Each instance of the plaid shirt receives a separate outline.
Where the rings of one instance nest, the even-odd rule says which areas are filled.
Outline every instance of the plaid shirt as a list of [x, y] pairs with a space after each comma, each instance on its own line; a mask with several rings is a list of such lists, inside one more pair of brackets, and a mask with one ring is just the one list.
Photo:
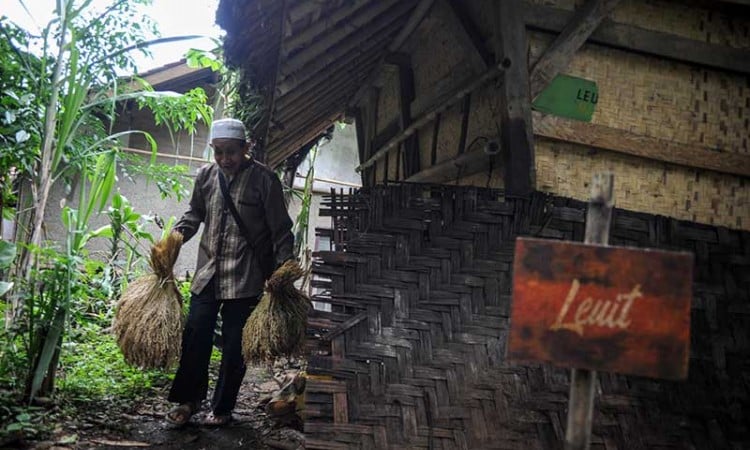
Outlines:
[[185, 242], [194, 236], [203, 221], [204, 230], [200, 241], [196, 271], [190, 290], [196, 294], [201, 293], [211, 279], [216, 276], [216, 298], [221, 300], [254, 297], [262, 293], [266, 278], [274, 268], [293, 256], [293, 236], [291, 232], [292, 222], [287, 212], [280, 181], [276, 175], [265, 166], [249, 159], [246, 165], [233, 177], [228, 180], [229, 193], [250, 235], [249, 239], [243, 235], [231, 212], [225, 205], [218, 178], [219, 167], [214, 163], [200, 168], [197, 174], [189, 208], [173, 228], [183, 233]]

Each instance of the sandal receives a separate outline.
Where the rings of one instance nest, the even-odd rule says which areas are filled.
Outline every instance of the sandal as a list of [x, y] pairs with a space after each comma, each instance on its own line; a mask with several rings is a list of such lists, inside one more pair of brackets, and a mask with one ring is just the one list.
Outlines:
[[172, 426], [179, 427], [183, 426], [187, 423], [198, 408], [197, 402], [189, 402], [178, 405], [172, 408], [165, 416], [166, 421]]
[[200, 423], [205, 426], [215, 426], [219, 427], [228, 425], [232, 420], [232, 414], [218, 415], [212, 412], [205, 417]]

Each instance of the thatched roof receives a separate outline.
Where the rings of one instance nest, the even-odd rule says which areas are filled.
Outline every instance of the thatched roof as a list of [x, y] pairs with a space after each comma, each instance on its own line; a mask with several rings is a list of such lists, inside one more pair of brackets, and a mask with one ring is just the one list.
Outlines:
[[269, 112], [256, 129], [255, 136], [265, 140], [266, 162], [273, 167], [323, 131], [346, 112], [346, 106], [382, 60], [392, 44], [403, 32], [414, 13], [419, 13], [418, 0], [354, 0], [316, 1], [294, 0], [221, 0], [217, 14], [217, 23], [227, 31], [224, 47], [226, 62], [231, 66], [241, 68], [245, 74], [264, 94]]

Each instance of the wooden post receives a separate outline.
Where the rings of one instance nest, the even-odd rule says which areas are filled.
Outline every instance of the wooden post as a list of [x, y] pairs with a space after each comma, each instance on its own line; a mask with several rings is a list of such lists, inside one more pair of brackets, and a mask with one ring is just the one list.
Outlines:
[[[398, 69], [399, 85], [399, 102], [400, 110], [399, 123], [401, 132], [405, 131], [412, 123], [411, 105], [415, 97], [414, 75], [409, 54], [397, 53], [386, 56], [386, 62], [391, 63], [396, 65]], [[403, 144], [403, 159], [404, 179], [411, 175], [420, 171], [420, 162], [418, 136], [418, 129], [407, 138]], [[397, 157], [397, 168], [403, 167]], [[397, 170], [396, 180], [401, 179]]]
[[[565, 450], [587, 450], [590, 445], [593, 411], [593, 405], [596, 381], [596, 370], [572, 369], [565, 442]], [[608, 245], [609, 234], [613, 204], [613, 193], [614, 177], [612, 173], [594, 174], [591, 189], [591, 198], [588, 209], [584, 243]]]
[[562, 71], [567, 67], [572, 60], [574, 55], [601, 23], [621, 0], [588, 0], [585, 4], [580, 8], [551, 45], [534, 65], [531, 71], [530, 80], [530, 95], [532, 100], [536, 98], [543, 89]]
[[496, 119], [499, 123], [501, 144], [501, 152], [498, 159], [502, 159], [504, 170], [504, 184], [506, 196], [527, 197], [535, 190], [536, 178], [534, 156], [534, 140], [532, 128], [531, 106], [529, 94], [529, 78], [527, 55], [527, 38], [521, 3], [517, 0], [493, 1], [495, 6], [493, 26], [496, 61], [504, 67], [503, 82], [499, 89], [499, 95], [502, 105]]

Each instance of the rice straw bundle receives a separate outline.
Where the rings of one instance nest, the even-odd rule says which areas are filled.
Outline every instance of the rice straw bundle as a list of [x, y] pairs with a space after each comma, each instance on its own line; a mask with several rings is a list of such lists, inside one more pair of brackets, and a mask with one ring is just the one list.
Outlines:
[[173, 232], [152, 247], [151, 252], [150, 265], [154, 273], [140, 277], [129, 284], [118, 303], [113, 325], [113, 333], [126, 361], [132, 365], [144, 368], [169, 368], [176, 362], [180, 355], [183, 321], [181, 296], [175, 284], [173, 270], [184, 237], [179, 232]]
[[289, 260], [274, 272], [266, 284], [266, 289], [262, 298], [248, 319], [243, 329], [243, 336], [242, 343], [244, 360], [249, 364], [254, 364], [271, 361], [277, 357], [295, 355], [300, 353], [304, 345], [305, 332], [307, 327], [307, 316], [310, 306], [310, 301], [308, 297], [294, 286], [294, 282], [304, 275], [304, 271], [297, 262]]

